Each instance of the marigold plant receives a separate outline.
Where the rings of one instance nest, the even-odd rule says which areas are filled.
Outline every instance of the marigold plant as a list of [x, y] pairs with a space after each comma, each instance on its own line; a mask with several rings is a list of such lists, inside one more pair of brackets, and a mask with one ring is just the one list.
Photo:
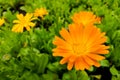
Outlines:
[[36, 19], [35, 16], [34, 18], [32, 13], [28, 13], [24, 16], [23, 14], [17, 14], [17, 16], [18, 20], [14, 20], [13, 23], [15, 23], [15, 24], [12, 29], [13, 32], [23, 32], [24, 28], [28, 31], [30, 30], [30, 27], [34, 27], [35, 25], [36, 24], [30, 21], [32, 21]]
[[48, 14], [48, 11], [44, 8], [38, 8], [34, 11], [34, 15], [35, 17], [39, 17], [43, 18], [43, 16]]
[[100, 18], [93, 14], [93, 12], [83, 11], [79, 11], [81, 12], [75, 13], [72, 17], [72, 19], [74, 23], [83, 24], [85, 26], [89, 25], [90, 24], [94, 25], [92, 24], [96, 23], [100, 23]]
[[86, 27], [85, 27], [81, 24], [71, 24], [70, 23], [69, 28], [67, 31], [64, 27], [60, 32], [60, 34], [62, 38], [61, 38], [57, 36], [55, 36], [55, 41], [54, 39], [53, 44], [57, 46], [57, 47], [53, 49], [53, 56], [59, 56], [63, 57], [60, 62], [60, 64], [63, 64], [68, 63], [67, 65], [67, 69], [70, 70], [73, 68], [73, 65], [77, 71], [78, 70], [91, 69], [89, 68], [93, 65], [97, 67], [100, 67], [100, 65], [99, 61], [105, 59], [105, 57], [101, 55], [106, 54], [110, 53], [109, 52], [107, 49], [110, 47], [108, 46], [107, 46], [103, 43], [105, 43], [107, 39], [105, 35], [105, 32], [101, 32], [100, 29], [93, 25], [89, 25]]

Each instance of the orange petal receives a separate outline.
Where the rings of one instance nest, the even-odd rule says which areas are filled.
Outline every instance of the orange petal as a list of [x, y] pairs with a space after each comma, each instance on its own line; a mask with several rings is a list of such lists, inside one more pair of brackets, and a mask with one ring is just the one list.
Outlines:
[[94, 52], [97, 54], [108, 54], [109, 52], [109, 50], [98, 50]]
[[80, 58], [76, 59], [75, 64], [75, 69], [78, 70], [84, 70], [85, 68], [86, 67], [82, 64], [84, 64], [82, 59], [79, 57]]
[[92, 25], [88, 25], [88, 26], [84, 28], [83, 37], [83, 41], [86, 42], [89, 40], [89, 37], [90, 39], [93, 34], [92, 33], [94, 29], [94, 26]]
[[65, 57], [60, 60], [60, 64], [64, 64], [68, 62], [69, 57]]
[[[90, 32], [88, 36], [90, 37], [90, 38], [87, 44], [88, 46], [92, 44], [93, 46], [93, 44], [98, 37], [98, 36], [100, 32], [98, 34], [98, 32], [95, 26], [91, 26], [91, 29], [92, 27], [91, 31], [92, 30], [91, 33]], [[86, 26], [89, 27], [90, 27], [90, 26]], [[87, 31], [86, 30], [86, 32], [87, 32]]]
[[55, 40], [53, 42], [54, 45], [59, 45], [57, 46], [62, 47], [65, 48], [63, 47], [67, 48], [72, 49], [72, 46], [62, 39], [56, 36], [55, 35]]
[[100, 63], [96, 61], [94, 61], [94, 66], [99, 67], [100, 67]]
[[[90, 27], [94, 29], [93, 30], [91, 34], [91, 36], [89, 42], [94, 43], [96, 42], [94, 41], [98, 41], [98, 43], [100, 39], [105, 38], [105, 32], [101, 33], [100, 28], [97, 28], [96, 26], [92, 26]], [[105, 41], [104, 40], [104, 42], [105, 42]]]
[[94, 64], [94, 61], [90, 58], [87, 56], [83, 56], [84, 61], [91, 66], [92, 65]]
[[86, 55], [94, 60], [98, 60], [97, 61], [105, 59], [106, 58], [97, 54], [93, 54], [91, 53]]
[[71, 51], [66, 49], [56, 48], [52, 50], [53, 52], [64, 53], [71, 53]]
[[97, 61], [92, 59], [92, 58], [86, 56], [82, 57], [84, 58], [85, 62], [89, 64], [89, 65], [93, 65], [97, 67], [100, 67], [99, 61], [98, 63]]
[[73, 24], [75, 23], [71, 24], [70, 23], [69, 28], [70, 34], [73, 40], [73, 43], [80, 42], [82, 38], [83, 34], [83, 29], [84, 31], [83, 26], [82, 24]]
[[71, 70], [73, 67], [73, 62], [70, 62], [69, 60], [67, 67], [68, 70]]
[[84, 60], [82, 56], [79, 56], [77, 60], [76, 58], [75, 65], [76, 70], [80, 69], [78, 70], [84, 70], [86, 67], [86, 69], [90, 69], [90, 65], [87, 64]]
[[83, 65], [84, 63], [85, 68], [89, 70], [90, 69], [90, 65], [87, 64], [84, 59], [82, 55], [81, 57], [83, 61]]
[[61, 32], [60, 30], [60, 35], [69, 43], [73, 42], [72, 41], [72, 39], [68, 31], [64, 28], [62, 28]]
[[92, 24], [96, 23], [100, 23], [100, 18], [95, 15], [91, 12], [84, 11], [80, 11], [82, 12], [76, 13], [74, 14], [72, 18], [73, 22], [78, 24], [81, 23], [85, 25], [83, 26], [86, 26], [90, 24], [94, 25]]
[[105, 43], [107, 41], [107, 37], [104, 37], [100, 39], [95, 41], [94, 44], [94, 45], [99, 44]]
[[55, 36], [55, 40], [53, 42], [54, 45], [62, 46], [66, 47], [70, 46], [67, 42], [57, 36]]
[[53, 56], [59, 56], [66, 57], [71, 55], [72, 54], [74, 53], [63, 53], [57, 52], [53, 52]]
[[53, 56], [60, 56], [65, 57], [69, 55], [65, 53], [61, 53], [55, 52], [54, 51]]
[[71, 55], [69, 59], [70, 62], [74, 62], [76, 60], [77, 56], [75, 55]]
[[95, 46], [91, 45], [88, 49], [91, 51], [89, 52], [97, 52], [99, 50], [104, 50], [109, 48], [109, 46], [101, 45], [93, 45]]

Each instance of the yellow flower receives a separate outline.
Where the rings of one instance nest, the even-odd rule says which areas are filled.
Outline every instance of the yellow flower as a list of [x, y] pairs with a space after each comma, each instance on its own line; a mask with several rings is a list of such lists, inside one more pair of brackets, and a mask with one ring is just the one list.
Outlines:
[[100, 23], [100, 18], [95, 15], [91, 12], [84, 11], [80, 11], [82, 12], [76, 13], [72, 16], [72, 19], [74, 23], [83, 24], [85, 26], [92, 24], [93, 25], [95, 23]]
[[48, 11], [44, 8], [37, 8], [34, 13], [35, 18], [36, 17], [40, 17], [43, 18], [43, 16], [48, 14]]
[[15, 23], [15, 24], [12, 29], [13, 32], [23, 32], [23, 30], [25, 27], [28, 32], [30, 29], [30, 27], [34, 27], [35, 25], [36, 24], [30, 21], [37, 19], [35, 18], [33, 18], [32, 19], [33, 15], [32, 13], [28, 13], [24, 16], [23, 14], [17, 14], [17, 16], [18, 20], [14, 20], [13, 23]]
[[68, 63], [67, 65], [67, 69], [70, 70], [73, 68], [73, 65], [77, 71], [78, 70], [91, 69], [89, 68], [93, 65], [97, 67], [99, 67], [100, 66], [99, 61], [105, 59], [105, 57], [100, 55], [103, 54], [101, 55], [106, 54], [110, 53], [109, 52], [107, 49], [109, 48], [109, 46], [105, 46], [104, 43], [106, 42], [106, 38], [105, 33], [100, 31], [100, 29], [93, 25], [88, 25], [90, 26], [85, 27], [81, 24], [71, 24], [70, 23], [69, 28], [67, 31], [64, 27], [60, 32], [60, 34], [62, 38], [61, 38], [57, 36], [55, 36], [55, 41], [54, 39], [53, 44], [57, 46], [57, 47], [53, 49], [53, 56], [59, 56], [63, 57], [60, 62], [60, 64], [63, 64]]
[[0, 26], [2, 26], [5, 22], [4, 18], [1, 18], [0, 21]]

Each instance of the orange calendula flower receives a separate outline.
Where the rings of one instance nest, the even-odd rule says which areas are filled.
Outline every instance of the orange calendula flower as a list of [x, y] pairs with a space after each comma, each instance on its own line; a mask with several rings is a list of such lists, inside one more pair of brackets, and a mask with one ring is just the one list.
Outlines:
[[34, 13], [35, 18], [36, 17], [40, 17], [43, 18], [43, 16], [48, 14], [48, 11], [44, 8], [37, 8]]
[[28, 13], [24, 16], [23, 14], [17, 14], [17, 16], [18, 20], [14, 20], [13, 23], [15, 23], [15, 24], [12, 29], [13, 32], [23, 32], [23, 30], [25, 27], [28, 32], [30, 29], [30, 27], [34, 27], [35, 25], [36, 24], [30, 21], [37, 19], [35, 18], [33, 18], [33, 14], [32, 13]]
[[0, 21], [0, 26], [2, 26], [5, 22], [4, 18], [1, 18]]
[[106, 54], [110, 53], [109, 52], [107, 49], [109, 48], [109, 46], [105, 46], [104, 43], [105, 43], [107, 39], [104, 32], [101, 32], [100, 29], [93, 25], [88, 25], [90, 26], [85, 27], [81, 24], [71, 24], [70, 23], [69, 28], [67, 31], [64, 27], [60, 32], [60, 34], [62, 38], [61, 38], [57, 36], [55, 36], [55, 41], [54, 39], [53, 44], [57, 46], [57, 47], [53, 49], [53, 56], [59, 56], [63, 57], [60, 62], [60, 64], [63, 64], [68, 63], [67, 65], [67, 69], [70, 70], [73, 68], [73, 65], [77, 71], [78, 70], [91, 69], [89, 68], [93, 65], [97, 67], [101, 66], [100, 65], [99, 61], [105, 59], [105, 57], [100, 55], [103, 54], [101, 55]]
[[75, 13], [72, 17], [73, 22], [79, 24], [83, 24], [85, 26], [92, 24], [93, 25], [95, 23], [100, 23], [100, 18], [95, 15], [91, 12], [83, 11], [82, 11], [78, 13]]

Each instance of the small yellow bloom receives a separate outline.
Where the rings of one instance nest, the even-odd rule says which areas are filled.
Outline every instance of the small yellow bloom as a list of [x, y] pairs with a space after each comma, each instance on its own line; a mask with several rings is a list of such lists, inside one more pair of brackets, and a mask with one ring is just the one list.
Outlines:
[[5, 22], [4, 18], [1, 18], [0, 21], [0, 26], [2, 26]]
[[91, 12], [86, 11], [82, 11], [78, 13], [75, 13], [72, 17], [73, 22], [79, 24], [83, 24], [85, 26], [92, 24], [92, 25], [96, 23], [100, 23], [101, 21], [102, 20]]
[[36, 17], [40, 17], [43, 18], [43, 16], [48, 14], [48, 11], [44, 8], [37, 8], [34, 13], [35, 18]]
[[30, 27], [34, 27], [35, 25], [36, 24], [30, 21], [37, 19], [35, 18], [33, 18], [33, 14], [32, 13], [28, 13], [24, 16], [23, 14], [17, 14], [17, 16], [18, 20], [14, 20], [13, 23], [15, 23], [15, 24], [12, 29], [13, 32], [23, 32], [23, 30], [25, 27], [28, 32], [30, 29]]

